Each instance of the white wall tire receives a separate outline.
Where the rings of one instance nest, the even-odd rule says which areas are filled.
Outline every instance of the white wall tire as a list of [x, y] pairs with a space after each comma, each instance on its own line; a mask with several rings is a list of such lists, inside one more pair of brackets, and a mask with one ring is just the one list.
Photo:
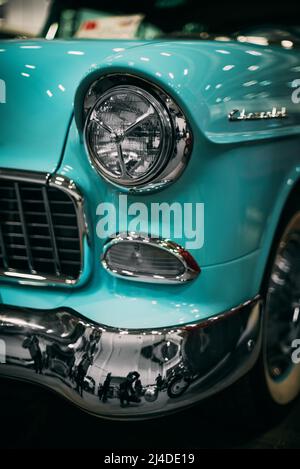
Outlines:
[[279, 405], [286, 405], [292, 402], [300, 393], [300, 364], [294, 364], [292, 360], [293, 349], [292, 344], [295, 339], [300, 339], [300, 211], [294, 214], [283, 233], [278, 246], [271, 272], [266, 295], [263, 349], [263, 361], [267, 388], [274, 402]]

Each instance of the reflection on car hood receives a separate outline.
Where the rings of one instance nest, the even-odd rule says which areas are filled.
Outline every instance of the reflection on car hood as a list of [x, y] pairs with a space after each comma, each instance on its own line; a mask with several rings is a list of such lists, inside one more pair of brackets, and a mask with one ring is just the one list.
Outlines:
[[[1, 167], [26, 169], [31, 170], [53, 172], [59, 164], [70, 120], [72, 116], [74, 95], [77, 87], [82, 78], [105, 57], [117, 55], [120, 47], [120, 41], [64, 41], [27, 40], [23, 41], [0, 41], [0, 145]], [[134, 47], [142, 43], [133, 41], [122, 41], [122, 48]]]

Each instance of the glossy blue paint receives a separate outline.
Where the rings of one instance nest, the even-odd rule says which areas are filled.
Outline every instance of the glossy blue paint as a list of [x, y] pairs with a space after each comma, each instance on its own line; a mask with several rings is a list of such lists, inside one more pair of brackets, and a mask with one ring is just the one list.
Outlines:
[[[295, 82], [300, 76], [300, 60], [298, 52], [275, 47], [266, 47], [230, 42], [174, 41], [146, 44], [141, 47], [126, 50], [114, 57], [109, 57], [95, 67], [95, 71], [84, 79], [77, 92], [76, 113], [80, 114], [82, 97], [87, 87], [97, 76], [118, 71], [137, 74], [162, 86], [181, 104], [190, 119], [206, 138], [214, 143], [232, 143], [262, 140], [290, 135], [298, 135], [300, 128], [300, 106], [292, 102], [292, 96], [295, 91]], [[257, 112], [271, 110], [273, 106], [287, 107], [289, 118], [285, 120], [248, 121], [236, 123], [229, 122], [225, 117], [234, 109], [244, 109], [248, 112]]]
[[[300, 75], [300, 56], [298, 52], [276, 48], [233, 43], [192, 41], [139, 43], [115, 41], [38, 41], [31, 44], [42, 49], [20, 49], [22, 42], [6, 43], [2, 59], [7, 52], [10, 66], [5, 76], [22, 106], [16, 110], [14, 101], [0, 107], [1, 119], [8, 115], [0, 135], [1, 166], [15, 168], [58, 172], [74, 180], [84, 194], [91, 237], [90, 262], [90, 279], [82, 288], [69, 290], [7, 285], [1, 287], [2, 301], [16, 305], [43, 308], [62, 306], [73, 307], [86, 316], [105, 324], [122, 327], [159, 327], [186, 323], [217, 314], [254, 296], [258, 293], [273, 237], [284, 204], [292, 188], [300, 179], [300, 105], [292, 102], [293, 84]], [[194, 135], [194, 147], [188, 167], [177, 182], [160, 192], [152, 194], [128, 196], [128, 202], [143, 202], [149, 206], [151, 202], [199, 202], [205, 204], [205, 242], [203, 248], [192, 252], [202, 269], [202, 275], [189, 285], [173, 286], [139, 284], [113, 278], [101, 268], [99, 260], [104, 242], [96, 237], [96, 207], [102, 201], [117, 203], [119, 191], [101, 179], [90, 163], [82, 141], [82, 102], [88, 86], [104, 73], [133, 73], [155, 83], [173, 96], [188, 117]], [[273, 106], [287, 108], [289, 119], [229, 122], [226, 115], [236, 107], [251, 112], [271, 110]], [[30, 77], [18, 76], [21, 64], [35, 64]], [[16, 140], [12, 122], [15, 115], [22, 132]], [[75, 93], [75, 116], [68, 133], [68, 124], [73, 111], [73, 98]], [[63, 145], [67, 133], [66, 147], [62, 158]], [[179, 242], [184, 245], [187, 240], [183, 237]], [[49, 96], [45, 90], [50, 90], [53, 96]], [[61, 83], [65, 90], [58, 88]]]
[[1, 41], [0, 46], [0, 79], [6, 83], [6, 103], [0, 103], [0, 115], [1, 127], [0, 131], [1, 167], [18, 168], [49, 172], [54, 172], [62, 156], [63, 147], [73, 110], [73, 100], [76, 89], [81, 79], [91, 68], [95, 60], [103, 60], [109, 53], [114, 54], [113, 50], [119, 43], [115, 41], [109, 41], [84, 48], [84, 42], [74, 41], [70, 42], [38, 40], [39, 41]]

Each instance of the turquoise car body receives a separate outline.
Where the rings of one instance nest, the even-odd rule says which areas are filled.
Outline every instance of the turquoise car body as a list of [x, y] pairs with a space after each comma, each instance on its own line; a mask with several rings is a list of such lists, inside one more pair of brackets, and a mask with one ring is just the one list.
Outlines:
[[[263, 46], [235, 41], [157, 40], [148, 41], [104, 40], [13, 40], [0, 42], [0, 175], [8, 171], [40, 172], [72, 181], [82, 196], [87, 234], [84, 238], [82, 271], [79, 283], [73, 285], [47, 284], [21, 279], [0, 278], [0, 346], [7, 346], [8, 361], [2, 365], [0, 348], [0, 374], [48, 386], [88, 412], [108, 418], [148, 418], [184, 407], [218, 392], [236, 381], [253, 368], [261, 351], [262, 337], [261, 288], [276, 233], [290, 196], [300, 185], [300, 54], [296, 49], [277, 46]], [[84, 142], [84, 99], [92, 84], [99, 79], [114, 74], [138, 77], [159, 87], [176, 102], [189, 123], [193, 144], [188, 164], [178, 179], [157, 191], [142, 193], [127, 193], [127, 205], [140, 201], [150, 209], [152, 203], [204, 204], [204, 220], [200, 237], [202, 246], [190, 252], [202, 270], [192, 281], [174, 284], [139, 282], [113, 276], [103, 267], [101, 260], [107, 240], [97, 236], [100, 202], [111, 203], [117, 208], [117, 218], [127, 216], [126, 208], [118, 203], [122, 191], [103, 179], [93, 166]], [[157, 237], [168, 220], [162, 219], [152, 224], [150, 236]], [[232, 120], [229, 115], [243, 113], [249, 116], [259, 114], [259, 118]], [[183, 234], [175, 242], [184, 247], [189, 239]], [[89, 382], [96, 383], [92, 391], [86, 387]], [[132, 390], [140, 376], [139, 388]], [[119, 387], [110, 383], [121, 382]]]
[[[300, 71], [300, 56], [297, 50], [221, 41], [148, 41], [81, 40], [61, 41], [34, 40], [30, 41], [3, 41], [0, 46], [0, 75], [5, 102], [0, 103], [0, 168], [58, 173], [73, 180], [84, 196], [90, 243], [85, 248], [83, 285], [71, 288], [24, 285], [1, 281], [1, 301], [6, 304], [45, 309], [63, 306], [74, 308], [87, 318], [113, 327], [152, 328], [191, 323], [215, 316], [252, 298], [259, 294], [266, 265], [279, 220], [290, 193], [300, 181], [300, 107], [297, 103]], [[99, 177], [88, 158], [82, 136], [82, 102], [88, 87], [99, 77], [116, 72], [138, 76], [154, 83], [166, 91], [181, 107], [191, 127], [194, 141], [189, 164], [180, 178], [173, 184], [157, 193], [128, 195], [128, 203], [140, 201], [150, 206], [152, 202], [203, 202], [205, 209], [204, 246], [192, 253], [203, 272], [195, 281], [182, 285], [161, 285], [133, 282], [112, 277], [101, 267], [100, 260], [104, 241], [96, 237], [97, 206], [101, 201], [116, 202], [120, 191]], [[230, 122], [226, 116], [234, 109], [245, 109], [249, 112], [270, 111], [274, 106], [287, 109], [288, 119], [267, 119]], [[186, 239], [178, 241], [184, 246]]]

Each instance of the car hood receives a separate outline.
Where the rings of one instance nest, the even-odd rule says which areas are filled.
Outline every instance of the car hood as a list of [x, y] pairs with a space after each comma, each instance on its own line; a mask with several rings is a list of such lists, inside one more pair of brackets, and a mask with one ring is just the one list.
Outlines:
[[[120, 41], [103, 40], [99, 41], [65, 41], [28, 40], [24, 41], [0, 41], [0, 166], [7, 168], [21, 168], [27, 170], [54, 172], [60, 162], [69, 125], [73, 112], [73, 103], [75, 91], [83, 77], [92, 70], [94, 66], [105, 58], [113, 57], [117, 55], [120, 49]], [[145, 43], [133, 41], [122, 41], [122, 49], [131, 48]]]

